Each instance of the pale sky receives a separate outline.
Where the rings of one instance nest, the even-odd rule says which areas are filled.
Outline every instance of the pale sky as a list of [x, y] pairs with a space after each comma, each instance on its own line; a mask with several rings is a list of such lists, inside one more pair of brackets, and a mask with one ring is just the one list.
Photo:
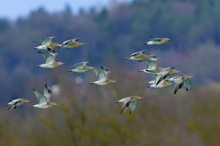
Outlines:
[[28, 15], [30, 11], [36, 10], [40, 7], [46, 8], [45, 9], [49, 12], [55, 12], [64, 10], [66, 4], [70, 4], [69, 5], [74, 13], [78, 13], [76, 12], [81, 8], [87, 9], [91, 7], [91, 6], [100, 7], [108, 6], [110, 3], [110, 1], [125, 2], [132, 1], [130, 0], [0, 0], [1, 5], [0, 12], [0, 18], [8, 18], [12, 20], [15, 20], [16, 18], [21, 16], [24, 17]]

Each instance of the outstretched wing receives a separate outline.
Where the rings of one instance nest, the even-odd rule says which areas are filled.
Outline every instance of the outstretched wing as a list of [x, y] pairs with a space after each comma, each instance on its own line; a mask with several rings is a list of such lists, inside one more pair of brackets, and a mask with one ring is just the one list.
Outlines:
[[81, 63], [77, 63], [69, 67], [76, 69], [82, 69], [90, 62], [79, 62]]
[[58, 50], [65, 46], [66, 45], [70, 44], [72, 41], [73, 40], [67, 40], [63, 42], [61, 46], [60, 46]]
[[49, 37], [47, 37], [43, 39], [42, 40], [42, 45], [47, 45], [52, 43], [52, 39], [55, 37], [53, 36]]
[[124, 59], [128, 59], [132, 57], [139, 57], [147, 51], [143, 50], [141, 51], [135, 52], [133, 53], [129, 56]]
[[121, 114], [127, 109], [130, 103], [131, 97], [126, 97], [124, 98], [123, 98], [117, 101], [116, 103], [120, 103], [118, 102], [123, 103], [121, 110]]
[[47, 98], [48, 102], [50, 100], [52, 92], [50, 88], [49, 88], [47, 84], [45, 84], [43, 95]]
[[130, 113], [133, 112], [136, 107], [138, 101], [136, 100], [131, 102], [130, 101], [129, 110], [130, 108]]
[[159, 75], [157, 76], [160, 76], [160, 78], [157, 82], [156, 85], [157, 85], [170, 74], [171, 69], [175, 68], [173, 67], [166, 67], [168, 68], [163, 68], [159, 73], [155, 73]]
[[65, 47], [65, 45], [72, 45], [79, 41], [79, 38], [75, 38], [73, 39], [67, 40], [63, 42], [61, 46], [60, 46], [58, 50], [62, 48], [63, 47]]
[[169, 75], [169, 70], [167, 69], [163, 69], [158, 73], [157, 74], [156, 78], [157, 76], [156, 81], [156, 85], [157, 85], [164, 79]]
[[93, 68], [93, 70], [95, 73], [99, 81], [100, 80], [107, 79], [107, 77], [108, 79], [107, 74], [103, 69]]
[[54, 58], [51, 54], [43, 52], [38, 51], [39, 55], [40, 53], [44, 58], [46, 64], [49, 64], [54, 62]]
[[174, 90], [174, 94], [176, 94], [179, 89], [179, 85], [177, 84], [176, 83]]
[[130, 102], [126, 102], [124, 103], [123, 104], [121, 109], [121, 113], [119, 114], [121, 114], [127, 109], [130, 104]]
[[127, 97], [123, 98], [117, 101], [117, 103], [121, 102], [122, 103], [126, 103], [130, 101], [131, 99], [131, 97]]
[[182, 77], [183, 76], [176, 76], [172, 78], [171, 77], [170, 81], [174, 81], [175, 85], [174, 94], [176, 94], [179, 89], [181, 89], [184, 83]]
[[156, 69], [157, 65], [157, 61], [149, 60], [147, 62], [147, 68], [145, 69], [152, 71]]
[[154, 78], [155, 82], [156, 85], [159, 81], [161, 77], [161, 75], [156, 75], [155, 73], [152, 77]]
[[78, 42], [79, 40], [79, 38], [76, 38], [72, 39], [72, 42]]
[[184, 81], [184, 82], [186, 90], [189, 91], [189, 90], [191, 86], [191, 80], [189, 78]]
[[101, 66], [101, 69], [95, 68], [93, 68], [93, 70], [95, 73], [99, 81], [100, 80], [104, 80], [108, 79], [108, 75], [111, 71], [105, 67]]
[[151, 38], [150, 36], [150, 40], [152, 41], [159, 42], [161, 41], [161, 38]]
[[34, 89], [33, 90], [33, 91], [38, 100], [39, 104], [48, 102], [48, 101], [47, 97], [46, 97], [42, 94]]
[[139, 51], [131, 54], [131, 56], [138, 57], [145, 53], [147, 51], [143, 50], [141, 51]]
[[21, 99], [19, 98], [17, 99], [15, 99], [8, 103], [7, 104], [8, 107], [9, 105], [8, 110], [10, 110], [12, 108], [14, 108], [14, 110]]
[[107, 67], [101, 66], [101, 69], [104, 73], [106, 78], [108, 78], [109, 73], [111, 73], [111, 72]]

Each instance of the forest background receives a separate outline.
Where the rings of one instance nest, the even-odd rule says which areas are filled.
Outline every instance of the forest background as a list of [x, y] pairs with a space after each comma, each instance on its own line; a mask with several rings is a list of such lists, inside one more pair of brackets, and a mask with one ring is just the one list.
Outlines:
[[[126, 145], [161, 146], [165, 145], [182, 146], [196, 145], [201, 146], [218, 146], [220, 137], [220, 76], [220, 16], [220, 0], [214, 0], [175, 0], [134, 0], [129, 3], [118, 3], [114, 1], [110, 6], [99, 9], [91, 7], [89, 11], [82, 10], [77, 14], [73, 14], [68, 4], [62, 12], [50, 13], [42, 7], [30, 13], [28, 17], [20, 17], [14, 21], [4, 18], [0, 18], [0, 63], [1, 69], [0, 78], [1, 108], [0, 113], [1, 117], [0, 124], [0, 145], [14, 146], [25, 145], [31, 146], [46, 145], [115, 145], [119, 146]], [[162, 67], [173, 66], [183, 74], [188, 74], [199, 77], [199, 79], [192, 79], [192, 87], [190, 91], [181, 90], [175, 96], [173, 92], [174, 86], [163, 89], [148, 89], [145, 84], [152, 76], [136, 71], [145, 67], [145, 63], [130, 61], [123, 59], [132, 53], [145, 49], [147, 54], [155, 55], [159, 57], [158, 65]], [[61, 43], [65, 40], [79, 37], [81, 41], [91, 43], [91, 45], [85, 45], [75, 49], [61, 49], [57, 59], [66, 64], [54, 70], [38, 68], [37, 65], [43, 63], [43, 57], [33, 48], [40, 44], [31, 42], [49, 36], [55, 36], [54, 41]], [[70, 66], [81, 61], [89, 61], [92, 66], [98, 67], [102, 65], [108, 67], [112, 72], [109, 77], [120, 82], [102, 87], [90, 85], [89, 82], [94, 81], [96, 77], [92, 71], [84, 74], [71, 73], [67, 72]], [[42, 91], [45, 83], [52, 87], [54, 94], [52, 100], [64, 104], [62, 108], [56, 107], [46, 110], [33, 109], [28, 106], [38, 101], [32, 92], [33, 88]], [[130, 114], [126, 112], [120, 116], [120, 105], [114, 103], [121, 98], [133, 95], [151, 97], [140, 101], [134, 113]], [[5, 104], [11, 100], [20, 97], [29, 99], [31, 103], [15, 110], [7, 111]], [[145, 46], [144, 42], [148, 41], [150, 37], [167, 37], [171, 39], [169, 43], [158, 46]]]

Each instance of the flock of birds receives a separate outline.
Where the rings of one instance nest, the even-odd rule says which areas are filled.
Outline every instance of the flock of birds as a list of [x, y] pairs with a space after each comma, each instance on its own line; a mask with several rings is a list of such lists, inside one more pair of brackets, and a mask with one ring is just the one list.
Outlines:
[[[190, 89], [192, 76], [188, 75], [179, 75], [171, 77], [169, 76], [179, 73], [180, 71], [174, 69], [174, 67], [167, 67], [163, 68], [157, 66], [158, 61], [158, 57], [153, 55], [149, 55], [145, 54], [145, 50], [136, 52], [125, 58], [125, 59], [129, 60], [133, 60], [141, 62], [146, 62], [146, 68], [138, 71], [151, 74], [153, 79], [147, 83], [147, 87], [152, 88], [162, 88], [170, 86], [173, 82], [175, 84], [174, 95], [180, 89], [184, 86], [187, 91]], [[84, 42], [80, 42], [78, 38], [71, 39], [63, 42], [62, 44], [52, 42], [54, 36], [48, 37], [41, 40], [41, 45], [34, 47], [39, 50], [45, 50], [45, 52], [39, 51], [37, 52], [44, 57], [45, 62], [36, 66], [43, 68], [55, 68], [65, 63], [61, 62], [56, 62], [56, 58], [58, 54], [55, 50], [55, 48], [61, 49], [62, 48], [76, 48], [82, 45], [89, 44]], [[90, 62], [81, 62], [71, 66], [69, 72], [84, 73], [93, 70], [97, 76], [97, 80], [90, 83], [92, 84], [101, 85], [99, 86], [115, 83], [116, 81], [109, 78], [109, 73], [112, 73], [107, 67], [101, 66], [101, 68], [98, 68], [91, 66], [86, 65]], [[33, 91], [38, 100], [38, 104], [32, 105], [32, 107], [44, 109], [49, 108], [55, 105], [62, 105], [55, 102], [51, 102], [50, 99], [52, 95], [51, 89], [45, 83], [44, 92], [42, 93], [34, 89]], [[133, 112], [136, 107], [138, 100], [145, 98], [140, 96], [131, 96], [120, 99], [115, 103], [122, 103], [121, 114], [128, 108], [130, 113]], [[17, 98], [8, 103], [7, 102], [8, 109], [16, 109], [16, 107], [24, 104], [29, 102], [29, 100], [22, 98]], [[150, 40], [144, 44], [147, 45], [159, 45], [167, 43], [171, 39], [167, 38], [150, 38]]]

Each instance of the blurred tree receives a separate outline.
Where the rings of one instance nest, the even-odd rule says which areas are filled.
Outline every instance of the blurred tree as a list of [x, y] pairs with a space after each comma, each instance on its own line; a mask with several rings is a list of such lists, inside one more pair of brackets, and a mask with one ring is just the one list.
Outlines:
[[[46, 83], [55, 85], [61, 91], [52, 99], [65, 105], [42, 111], [30, 108], [26, 110], [22, 108], [10, 111], [5, 115], [5, 109], [2, 105], [0, 126], [0, 145], [119, 145], [153, 145], [157, 146], [168, 145], [186, 146], [191, 145], [207, 145], [218, 146], [220, 137], [219, 118], [220, 113], [219, 102], [219, 83], [212, 83], [211, 81], [219, 81], [220, 68], [219, 63], [220, 54], [219, 50], [220, 38], [220, 4], [219, 0], [202, 1], [182, 0], [134, 0], [130, 3], [123, 3], [98, 10], [92, 7], [88, 12], [82, 9], [78, 14], [73, 15], [68, 4], [62, 12], [49, 13], [43, 7], [31, 12], [28, 17], [21, 17], [12, 23], [6, 19], [0, 19], [0, 56], [1, 74], [0, 81], [1, 105], [18, 95], [25, 96], [36, 103], [36, 99], [32, 92], [32, 88], [37, 87], [43, 90], [42, 85]], [[145, 89], [145, 78], [150, 76], [136, 72], [140, 67], [145, 67], [145, 63], [128, 61], [123, 58], [138, 50], [146, 50], [148, 54], [159, 56], [158, 65], [162, 67], [173, 66], [187, 74], [199, 76], [199, 80], [192, 80], [192, 89], [188, 92], [181, 90], [177, 95], [173, 95], [173, 87], [159, 90]], [[53, 41], [60, 43], [71, 38], [80, 38], [81, 41], [91, 43], [75, 49], [61, 49], [57, 58], [66, 64], [61, 67], [53, 70], [40, 69], [35, 66], [44, 61], [34, 48], [41, 42], [32, 43], [32, 41], [41, 39], [50, 36], [56, 36]], [[120, 81], [116, 84], [104, 87], [93, 86], [88, 83], [96, 78], [92, 71], [85, 75], [67, 73], [69, 66], [80, 61], [89, 61], [91, 65], [97, 67], [101, 65], [109, 67], [112, 72], [111, 77]], [[139, 104], [134, 113], [120, 115], [121, 105], [113, 103], [119, 99], [133, 94], [137, 94], [150, 97]], [[169, 43], [159, 46], [144, 46], [144, 42], [148, 41], [150, 36], [155, 37], [167, 37], [171, 38]], [[81, 85], [76, 83], [77, 77], [82, 79]], [[20, 112], [22, 116], [16, 115]]]
[[0, 20], [0, 33], [3, 33], [9, 30], [11, 26], [11, 25], [9, 21], [10, 20], [5, 19], [7, 18], [3, 18], [1, 19]]

